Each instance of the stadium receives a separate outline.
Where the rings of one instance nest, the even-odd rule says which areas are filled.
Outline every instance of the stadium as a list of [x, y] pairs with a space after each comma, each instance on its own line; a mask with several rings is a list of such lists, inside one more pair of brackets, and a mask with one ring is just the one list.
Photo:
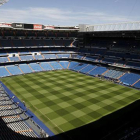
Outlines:
[[[93, 25], [79, 24], [79, 26], [54, 26], [32, 23], [8, 23], [2, 22], [0, 25], [0, 140], [39, 139], [77, 140], [82, 139], [86, 140], [90, 139], [99, 140], [140, 140], [140, 122], [139, 120], [140, 114], [139, 110], [140, 104], [140, 22], [128, 22], [113, 24], [101, 24]], [[0, 4], [1, 5], [8, 1], [2, 1]]]

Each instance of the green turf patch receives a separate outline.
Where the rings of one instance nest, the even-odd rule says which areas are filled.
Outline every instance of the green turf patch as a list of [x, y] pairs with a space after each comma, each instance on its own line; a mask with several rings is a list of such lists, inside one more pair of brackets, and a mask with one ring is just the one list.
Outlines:
[[2, 82], [22, 101], [25, 100], [26, 104], [33, 112], [39, 118], [56, 134], [57, 134], [76, 128], [95, 121], [104, 116], [122, 108], [135, 101], [140, 98], [140, 91], [130, 88], [119, 85], [106, 81], [102, 81], [97, 78], [95, 78], [79, 73], [67, 70], [62, 70], [58, 71], [54, 71], [35, 73], [24, 75], [2, 78]]

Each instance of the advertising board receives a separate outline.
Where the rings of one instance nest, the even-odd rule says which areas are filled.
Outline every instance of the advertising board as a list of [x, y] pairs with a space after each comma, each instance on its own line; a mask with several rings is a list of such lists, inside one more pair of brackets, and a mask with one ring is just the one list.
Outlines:
[[12, 25], [9, 23], [0, 23], [0, 27], [7, 28], [12, 28]]
[[36, 30], [42, 30], [42, 25], [36, 24], [34, 24], [33, 29]]
[[18, 30], [18, 28], [23, 29], [24, 28], [24, 24], [20, 23], [13, 23], [12, 26], [13, 28], [17, 28]]
[[54, 26], [44, 26], [44, 29], [50, 30], [54, 30]]

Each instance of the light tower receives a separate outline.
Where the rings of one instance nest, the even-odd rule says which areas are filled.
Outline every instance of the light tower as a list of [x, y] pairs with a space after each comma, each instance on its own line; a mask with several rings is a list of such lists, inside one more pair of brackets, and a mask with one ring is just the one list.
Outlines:
[[10, 0], [0, 0], [0, 6], [8, 2]]

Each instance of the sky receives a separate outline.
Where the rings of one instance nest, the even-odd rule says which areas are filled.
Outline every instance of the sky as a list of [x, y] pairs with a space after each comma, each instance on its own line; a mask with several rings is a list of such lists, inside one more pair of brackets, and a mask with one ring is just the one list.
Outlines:
[[0, 22], [4, 22], [29, 23], [36, 23], [46, 25], [56, 25], [75, 26], [81, 24], [88, 24], [92, 25], [99, 24], [114, 23], [127, 22], [136, 21], [140, 21], [140, 0], [9, 0], [9, 2], [5, 4], [0, 7]]

